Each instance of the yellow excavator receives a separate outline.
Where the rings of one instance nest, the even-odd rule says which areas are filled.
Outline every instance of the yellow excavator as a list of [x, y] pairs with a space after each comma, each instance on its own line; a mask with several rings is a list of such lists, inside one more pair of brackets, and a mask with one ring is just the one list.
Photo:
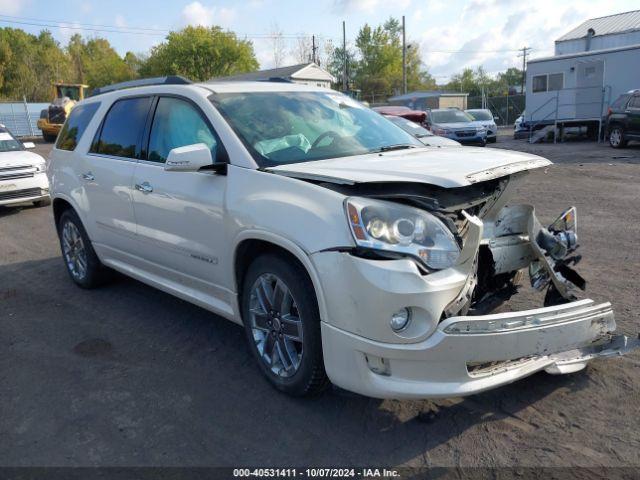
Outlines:
[[82, 84], [75, 84], [56, 82], [53, 86], [54, 99], [47, 109], [42, 110], [37, 125], [42, 132], [44, 140], [48, 142], [54, 142], [65, 121], [72, 109], [80, 100], [84, 99], [85, 91], [89, 86]]

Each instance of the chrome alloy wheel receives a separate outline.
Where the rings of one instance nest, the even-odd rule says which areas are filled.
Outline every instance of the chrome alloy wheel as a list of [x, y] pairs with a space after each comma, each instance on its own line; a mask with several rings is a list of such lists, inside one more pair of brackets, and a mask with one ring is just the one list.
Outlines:
[[610, 135], [610, 144], [615, 147], [619, 146], [622, 141], [622, 133], [620, 129], [619, 128], [615, 128], [611, 130]]
[[258, 277], [251, 288], [249, 303], [251, 327], [255, 344], [261, 359], [268, 368], [276, 375], [286, 378], [293, 376], [297, 371], [301, 363], [303, 352], [303, 326], [296, 302], [286, 284], [274, 274], [265, 273]]
[[84, 279], [87, 273], [87, 258], [86, 249], [81, 235], [76, 225], [70, 221], [64, 223], [62, 230], [62, 239], [63, 255], [68, 268], [71, 274], [76, 280], [80, 280]]

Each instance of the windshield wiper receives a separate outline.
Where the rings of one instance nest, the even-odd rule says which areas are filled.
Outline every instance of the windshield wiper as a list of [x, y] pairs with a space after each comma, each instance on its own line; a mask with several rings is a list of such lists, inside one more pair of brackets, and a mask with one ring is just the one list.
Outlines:
[[408, 144], [394, 144], [396, 145], [392, 145], [382, 146], [378, 148], [371, 151], [371, 153], [376, 153], [407, 149], [418, 147], [416, 145]]

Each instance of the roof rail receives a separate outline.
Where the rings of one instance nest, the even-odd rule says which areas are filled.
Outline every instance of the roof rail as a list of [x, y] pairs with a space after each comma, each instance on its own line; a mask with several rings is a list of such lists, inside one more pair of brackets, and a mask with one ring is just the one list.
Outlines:
[[130, 88], [154, 85], [182, 85], [191, 84], [191, 81], [181, 76], [174, 76], [157, 77], [133, 80], [114, 84], [98, 88], [92, 90], [90, 97], [114, 91]]

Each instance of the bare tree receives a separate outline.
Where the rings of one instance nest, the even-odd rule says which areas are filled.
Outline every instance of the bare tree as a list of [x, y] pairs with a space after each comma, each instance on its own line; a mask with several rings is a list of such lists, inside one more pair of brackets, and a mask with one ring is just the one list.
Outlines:
[[275, 68], [279, 68], [282, 64], [285, 58], [286, 54], [286, 47], [284, 38], [283, 33], [278, 24], [274, 22], [271, 27], [271, 38], [274, 64]]
[[301, 36], [297, 38], [296, 43], [292, 52], [293, 57], [300, 63], [304, 63], [311, 62], [312, 58], [312, 46], [311, 37], [305, 36]]

